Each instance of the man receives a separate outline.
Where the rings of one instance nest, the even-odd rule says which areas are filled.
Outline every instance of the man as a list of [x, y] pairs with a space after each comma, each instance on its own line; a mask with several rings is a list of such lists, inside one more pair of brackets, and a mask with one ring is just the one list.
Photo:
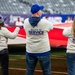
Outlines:
[[16, 26], [23, 26], [23, 24], [19, 17], [18, 17], [16, 22], [15, 23]]
[[69, 16], [68, 16], [66, 21], [64, 22], [67, 23], [72, 23], [73, 21], [71, 17]]
[[38, 60], [40, 64], [43, 71], [43, 74], [46, 75], [51, 75], [51, 71], [50, 60], [50, 45], [47, 32], [52, 29], [53, 29], [53, 25], [47, 20], [45, 19], [41, 19], [42, 11], [44, 7], [45, 6], [40, 6], [37, 4], [33, 4], [35, 5], [32, 5], [31, 9], [32, 17], [25, 19], [24, 24], [24, 28], [26, 32], [26, 67], [27, 71], [26, 69], [26, 75], [34, 75], [34, 70], [37, 62]]

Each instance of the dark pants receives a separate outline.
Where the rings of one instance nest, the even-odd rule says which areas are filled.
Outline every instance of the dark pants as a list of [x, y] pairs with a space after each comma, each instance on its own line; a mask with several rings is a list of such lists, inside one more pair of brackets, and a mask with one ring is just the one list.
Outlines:
[[68, 75], [75, 75], [75, 54], [67, 53], [66, 54], [67, 63], [68, 71]]
[[50, 56], [49, 54], [44, 56], [31, 56], [27, 54], [26, 57], [26, 67], [27, 71], [26, 69], [26, 75], [34, 75], [34, 70], [38, 60], [40, 64], [43, 71], [43, 75], [51, 75], [51, 67], [50, 63], [51, 65]]
[[8, 53], [4, 53], [6, 54], [0, 54], [0, 59], [2, 71], [2, 75], [8, 75], [8, 70], [9, 58]]

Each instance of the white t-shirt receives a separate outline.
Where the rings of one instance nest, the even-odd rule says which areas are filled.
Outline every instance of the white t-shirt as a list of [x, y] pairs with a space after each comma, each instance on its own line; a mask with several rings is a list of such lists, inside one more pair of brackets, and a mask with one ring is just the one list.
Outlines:
[[15, 25], [18, 26], [23, 26], [23, 23], [20, 21], [16, 21]]
[[68, 38], [67, 47], [67, 53], [75, 53], [75, 38], [73, 36], [72, 27], [70, 27], [65, 29], [64, 28], [63, 35], [66, 36]]
[[8, 38], [13, 39], [17, 37], [15, 36], [17, 36], [20, 29], [19, 27], [15, 27], [17, 28], [13, 31], [15, 32], [10, 32], [7, 28], [3, 27], [1, 27], [0, 34], [0, 51], [6, 48], [7, 48], [7, 44]]
[[72, 23], [74, 21], [70, 20], [66, 20], [65, 23]]
[[24, 28], [26, 32], [26, 51], [29, 53], [43, 53], [49, 51], [50, 51], [50, 44], [48, 36], [48, 31], [52, 29], [53, 29], [53, 25], [47, 20], [46, 19], [42, 19], [39, 21], [37, 26], [33, 27], [30, 25], [28, 17], [26, 20], [25, 18], [24, 24]]

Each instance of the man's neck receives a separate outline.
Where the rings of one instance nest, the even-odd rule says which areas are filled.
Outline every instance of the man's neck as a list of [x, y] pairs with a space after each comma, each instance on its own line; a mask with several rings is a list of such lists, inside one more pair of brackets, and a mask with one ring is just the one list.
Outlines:
[[36, 14], [32, 14], [32, 17], [40, 17], [40, 16]]

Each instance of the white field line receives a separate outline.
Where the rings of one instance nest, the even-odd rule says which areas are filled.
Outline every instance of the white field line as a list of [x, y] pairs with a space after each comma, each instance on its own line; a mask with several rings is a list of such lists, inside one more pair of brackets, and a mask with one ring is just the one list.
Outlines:
[[[26, 71], [26, 69], [20, 68], [9, 68], [9, 70], [17, 70], [22, 71]], [[59, 74], [63, 74], [67, 75], [69, 73], [65, 72], [64, 72], [52, 71], [52, 73]], [[35, 70], [35, 72], [39, 72], [42, 73], [44, 71], [40, 70]], [[0, 68], [1, 68], [1, 67], [0, 66]]]
[[[65, 72], [62, 72], [52, 71], [52, 73], [60, 74], [64, 74], [67, 75], [69, 73]], [[26, 69], [18, 68], [10, 68], [8, 69], [15, 70], [26, 71]], [[35, 72], [44, 72], [41, 70], [35, 70]]]

